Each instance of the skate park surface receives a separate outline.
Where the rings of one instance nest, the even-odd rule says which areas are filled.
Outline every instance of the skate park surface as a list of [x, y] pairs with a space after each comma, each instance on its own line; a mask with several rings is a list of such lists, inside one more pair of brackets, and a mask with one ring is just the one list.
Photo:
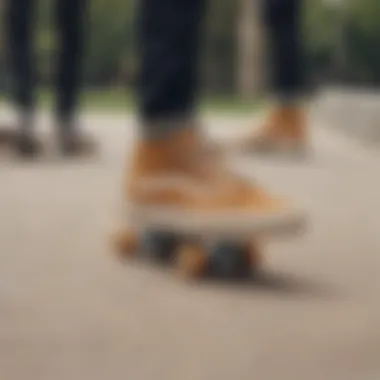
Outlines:
[[[121, 182], [123, 170], [134, 136], [133, 116], [97, 114], [84, 114], [84, 124], [102, 143], [101, 157], [76, 163], [50, 160], [34, 163], [0, 160], [0, 378], [6, 380], [161, 380], [256, 380], [378, 380], [380, 376], [380, 178], [380, 152], [321, 124], [316, 116], [312, 123], [312, 157], [303, 163], [289, 162], [245, 156], [231, 157], [231, 165], [242, 174], [301, 204], [310, 214], [309, 232], [298, 240], [264, 242], [265, 262], [263, 273], [254, 281], [230, 284], [225, 282], [185, 283], [162, 270], [133, 263], [121, 264], [113, 257], [107, 240], [120, 215]], [[249, 117], [205, 115], [205, 123], [213, 137], [225, 139], [244, 132], [243, 124], [249, 126]], [[48, 116], [41, 114], [41, 129], [47, 128]], [[6, 109], [0, 112], [5, 119], [9, 116]]]

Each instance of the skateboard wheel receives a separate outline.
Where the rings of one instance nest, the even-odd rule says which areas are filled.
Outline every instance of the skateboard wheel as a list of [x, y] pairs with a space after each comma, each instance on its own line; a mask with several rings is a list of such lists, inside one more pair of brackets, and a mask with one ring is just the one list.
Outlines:
[[164, 232], [154, 231], [147, 231], [141, 235], [141, 250], [143, 255], [154, 261], [159, 262], [167, 262], [173, 258], [179, 240], [175, 234], [168, 233]]
[[205, 253], [201, 246], [189, 246], [185, 245], [178, 248], [176, 256], [176, 268], [179, 274], [187, 278], [199, 278], [204, 274], [206, 267], [207, 262]]
[[247, 257], [247, 260], [253, 272], [255, 272], [260, 269], [263, 263], [263, 257], [260, 248], [256, 242], [252, 242], [245, 247], [245, 253]]
[[233, 243], [227, 243], [223, 242], [217, 244], [211, 248], [210, 259], [210, 263], [209, 265], [211, 274], [224, 277], [237, 277], [249, 275], [254, 264], [255, 266], [256, 256], [256, 252], [257, 246], [254, 244], [243, 244], [241, 245]]
[[122, 258], [132, 257], [139, 249], [139, 236], [131, 232], [125, 231], [121, 231], [112, 236], [112, 244], [116, 253]]

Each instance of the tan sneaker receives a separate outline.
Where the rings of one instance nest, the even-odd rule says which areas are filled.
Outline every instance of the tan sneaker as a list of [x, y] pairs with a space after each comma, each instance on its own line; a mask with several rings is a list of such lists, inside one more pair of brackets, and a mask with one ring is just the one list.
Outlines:
[[220, 155], [210, 153], [203, 145], [203, 141], [194, 130], [181, 130], [161, 139], [140, 141], [135, 144], [131, 166], [126, 170], [125, 187], [126, 216], [128, 220], [124, 229], [131, 225], [137, 233], [146, 230], [165, 230], [174, 233], [220, 239], [241, 238], [251, 238], [264, 235], [291, 234], [297, 233], [304, 228], [305, 220], [304, 213], [289, 206], [283, 201], [270, 195], [265, 191], [243, 179], [238, 177], [228, 170]]
[[238, 142], [234, 147], [247, 152], [258, 153], [283, 154], [288, 155], [303, 156], [308, 153], [308, 136], [307, 119], [304, 110], [296, 107], [278, 107], [273, 110], [264, 124], [258, 131], [248, 136], [242, 141]]

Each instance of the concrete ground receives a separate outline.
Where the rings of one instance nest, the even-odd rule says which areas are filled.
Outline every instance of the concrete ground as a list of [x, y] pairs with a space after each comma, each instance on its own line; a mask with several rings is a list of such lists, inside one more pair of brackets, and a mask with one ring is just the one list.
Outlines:
[[321, 92], [314, 104], [313, 111], [320, 116], [329, 127], [333, 127], [365, 144], [376, 148], [380, 148], [380, 95], [379, 91], [372, 91], [355, 88], [343, 88], [325, 87]]
[[[78, 163], [62, 162], [52, 159], [30, 165], [0, 158], [0, 378], [6, 380], [215, 380], [278, 380], [379, 380], [380, 373], [380, 154], [313, 124], [313, 158], [305, 163], [289, 163], [237, 156], [232, 163], [241, 172], [296, 200], [309, 210], [311, 217], [310, 230], [306, 236], [294, 241], [268, 243], [265, 270], [260, 280], [238, 285], [224, 283], [186, 284], [163, 271], [131, 263], [124, 266], [113, 259], [106, 236], [118, 218], [120, 183], [126, 153], [131, 145], [133, 130], [131, 117], [92, 115], [85, 116], [85, 124], [103, 142], [101, 159]], [[208, 116], [211, 134], [224, 138], [243, 130], [234, 127], [247, 119]]]

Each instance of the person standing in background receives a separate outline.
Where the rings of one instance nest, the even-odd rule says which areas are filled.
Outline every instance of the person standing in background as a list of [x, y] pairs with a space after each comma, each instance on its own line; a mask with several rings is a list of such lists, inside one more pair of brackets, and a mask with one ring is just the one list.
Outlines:
[[[55, 114], [57, 138], [61, 149], [64, 154], [71, 155], [81, 154], [93, 148], [93, 142], [80, 131], [75, 119], [77, 109], [80, 84], [81, 70], [84, 52], [84, 30], [87, 0], [55, 0], [54, 16], [58, 32], [58, 58], [56, 74], [56, 82], [57, 98]], [[35, 29], [33, 24], [36, 11], [36, 0], [8, 0], [6, 12], [6, 29], [8, 49], [8, 55], [13, 81], [13, 96], [19, 118], [16, 142], [16, 148], [21, 155], [30, 156], [39, 153], [41, 146], [34, 131], [36, 105], [35, 98], [35, 82], [34, 63], [32, 47], [33, 43], [33, 33]]]

